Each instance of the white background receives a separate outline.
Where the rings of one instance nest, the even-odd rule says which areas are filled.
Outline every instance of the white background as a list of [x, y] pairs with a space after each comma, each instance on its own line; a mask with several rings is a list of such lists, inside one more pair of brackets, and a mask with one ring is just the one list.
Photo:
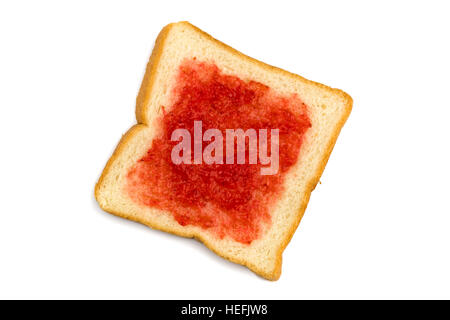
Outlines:
[[[0, 182], [0, 298], [307, 298], [450, 298], [450, 207], [449, 200], [450, 76], [449, 5], [447, 1], [352, 1], [271, 1], [166, 1], [3, 1], [0, 5], [0, 131], [1, 135]], [[95, 202], [93, 194], [94, 185], [120, 137], [134, 122], [135, 98], [156, 36], [165, 23], [188, 20], [222, 41], [255, 58], [348, 92], [354, 99], [353, 111], [339, 138], [323, 176], [312, 197], [300, 226], [283, 256], [283, 272], [280, 281], [270, 282], [259, 278], [245, 268], [219, 258], [198, 242], [169, 235], [104, 213]]]

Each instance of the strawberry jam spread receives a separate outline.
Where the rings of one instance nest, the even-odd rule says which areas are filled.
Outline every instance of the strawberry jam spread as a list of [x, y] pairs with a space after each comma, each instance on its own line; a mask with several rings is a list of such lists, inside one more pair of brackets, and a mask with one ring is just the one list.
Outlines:
[[[225, 74], [212, 62], [199, 62], [195, 58], [184, 60], [180, 66], [171, 95], [170, 106], [162, 106], [163, 114], [158, 138], [154, 139], [146, 155], [131, 168], [127, 175], [125, 190], [136, 203], [170, 212], [178, 223], [183, 226], [197, 226], [220, 238], [228, 237], [241, 243], [248, 244], [259, 237], [271, 224], [270, 210], [283, 190], [283, 183], [286, 173], [297, 161], [305, 132], [311, 127], [307, 107], [296, 94], [288, 95], [281, 95], [262, 83], [244, 80], [232, 75]], [[260, 169], [265, 166], [259, 161], [255, 164], [236, 164], [203, 163], [199, 164], [175, 164], [171, 158], [172, 150], [180, 141], [171, 141], [172, 132], [177, 129], [187, 129], [194, 138], [194, 121], [202, 121], [203, 132], [211, 128], [219, 129], [225, 138], [226, 129], [279, 129], [279, 171], [272, 175], [262, 175]], [[211, 142], [203, 141], [203, 149]]]

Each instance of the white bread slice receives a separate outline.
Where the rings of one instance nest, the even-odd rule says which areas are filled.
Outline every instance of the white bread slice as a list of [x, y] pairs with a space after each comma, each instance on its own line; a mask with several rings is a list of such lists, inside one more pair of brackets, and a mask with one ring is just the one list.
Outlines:
[[[299, 76], [263, 63], [249, 57], [216, 40], [187, 22], [180, 22], [165, 26], [157, 38], [137, 99], [136, 113], [137, 123], [122, 138], [106, 166], [95, 188], [95, 196], [101, 208], [109, 213], [142, 223], [152, 228], [189, 238], [196, 238], [217, 254], [233, 262], [244, 265], [259, 275], [270, 280], [276, 280], [280, 277], [282, 253], [296, 229], [306, 208], [311, 192], [318, 182], [340, 131], [352, 108], [352, 98], [340, 90], [307, 80]], [[221, 239], [199, 227], [190, 225], [182, 226], [169, 213], [133, 202], [123, 189], [127, 173], [134, 164], [145, 155], [157, 133], [158, 123], [163, 111], [161, 106], [167, 106], [173, 80], [183, 59], [195, 57], [201, 61], [214, 61], [223, 73], [237, 76], [242, 79], [260, 82], [279, 92], [289, 94], [296, 93], [309, 108], [309, 114], [312, 126], [306, 133], [297, 163], [289, 170], [284, 181], [284, 191], [270, 212], [272, 224], [262, 236], [249, 244], [243, 244], [227, 237]]]

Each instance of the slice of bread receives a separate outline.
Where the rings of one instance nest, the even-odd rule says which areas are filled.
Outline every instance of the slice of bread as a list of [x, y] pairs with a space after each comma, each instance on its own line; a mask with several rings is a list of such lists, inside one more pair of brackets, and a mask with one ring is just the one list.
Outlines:
[[[259, 275], [272, 281], [280, 278], [282, 253], [296, 229], [306, 208], [311, 192], [318, 182], [340, 131], [352, 108], [352, 98], [340, 90], [307, 80], [299, 76], [263, 63], [249, 57], [218, 41], [186, 21], [167, 25], [158, 36], [137, 99], [136, 113], [137, 123], [122, 138], [106, 166], [95, 188], [95, 196], [102, 209], [115, 215], [139, 222], [153, 228], [185, 237], [196, 238], [217, 254], [233, 262], [244, 265]], [[252, 112], [265, 115], [264, 121], [272, 121], [265, 112], [262, 100], [253, 100], [258, 91], [275, 97], [271, 115], [285, 120], [307, 114], [306, 128], [301, 134], [290, 136], [292, 140], [284, 143], [294, 143], [294, 162], [281, 169], [275, 177], [269, 178], [274, 187], [264, 194], [266, 184], [242, 179], [240, 171], [213, 171], [220, 183], [211, 182], [212, 171], [208, 171], [205, 182], [185, 174], [182, 178], [173, 178], [177, 173], [161, 158], [151, 158], [150, 149], [168, 137], [163, 134], [163, 122], [191, 99], [191, 92], [180, 98], [180, 91], [188, 85], [179, 82], [180, 77], [184, 76], [185, 81], [203, 81], [202, 77], [218, 77], [214, 85], [220, 90], [225, 90], [221, 81], [225, 81], [236, 90], [254, 86], [260, 91], [245, 90], [252, 93], [251, 109], [245, 102], [237, 108], [227, 102], [215, 104], [211, 97], [219, 93], [207, 91], [209, 101], [221, 108], [221, 112], [230, 110], [230, 121], [245, 121], [253, 117]], [[289, 128], [289, 123], [283, 122], [286, 134], [296, 130], [298, 122], [292, 122], [295, 126]], [[234, 199], [235, 194], [243, 195], [251, 199], [248, 206], [245, 199]], [[151, 173], [132, 171], [141, 165]], [[188, 107], [179, 117], [187, 117], [192, 112]], [[234, 182], [224, 188], [222, 175], [229, 175], [224, 183]], [[197, 168], [207, 167], [207, 164], [191, 164]], [[238, 190], [240, 183], [251, 190]], [[211, 199], [216, 195], [223, 197], [215, 202]], [[206, 72], [197, 72], [195, 68], [205, 68]], [[280, 133], [280, 149], [283, 145], [283, 137]], [[214, 187], [218, 189], [212, 193], [206, 189]], [[285, 154], [280, 153], [280, 164]], [[191, 88], [197, 88], [195, 83], [191, 83]], [[187, 62], [191, 67], [183, 69]], [[252, 192], [253, 184], [258, 191]], [[294, 103], [286, 102], [292, 97]]]

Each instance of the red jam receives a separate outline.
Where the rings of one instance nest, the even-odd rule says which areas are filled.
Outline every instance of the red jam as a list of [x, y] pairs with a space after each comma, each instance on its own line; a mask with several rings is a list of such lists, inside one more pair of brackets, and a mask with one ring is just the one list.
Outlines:
[[[220, 238], [228, 237], [244, 244], [249, 244], [260, 236], [271, 223], [270, 210], [283, 189], [283, 181], [286, 173], [297, 161], [305, 132], [311, 127], [306, 105], [295, 95], [280, 95], [266, 85], [253, 81], [245, 81], [237, 77], [222, 73], [214, 63], [198, 62], [195, 58], [183, 62], [179, 68], [175, 86], [172, 92], [171, 105], [163, 115], [161, 125], [159, 138], [154, 140], [146, 155], [131, 168], [127, 176], [126, 191], [133, 200], [139, 204], [164, 210], [170, 212], [178, 223], [183, 226], [191, 225], [203, 228]], [[194, 138], [194, 120], [202, 120], [204, 132], [211, 127], [222, 131], [225, 145], [225, 129], [270, 129], [279, 129], [279, 169], [276, 175], [261, 175], [260, 170], [263, 164], [235, 164], [174, 164], [171, 160], [171, 149], [180, 142], [171, 140], [172, 131], [181, 128], [188, 129]], [[203, 142], [204, 149], [210, 142]]]

